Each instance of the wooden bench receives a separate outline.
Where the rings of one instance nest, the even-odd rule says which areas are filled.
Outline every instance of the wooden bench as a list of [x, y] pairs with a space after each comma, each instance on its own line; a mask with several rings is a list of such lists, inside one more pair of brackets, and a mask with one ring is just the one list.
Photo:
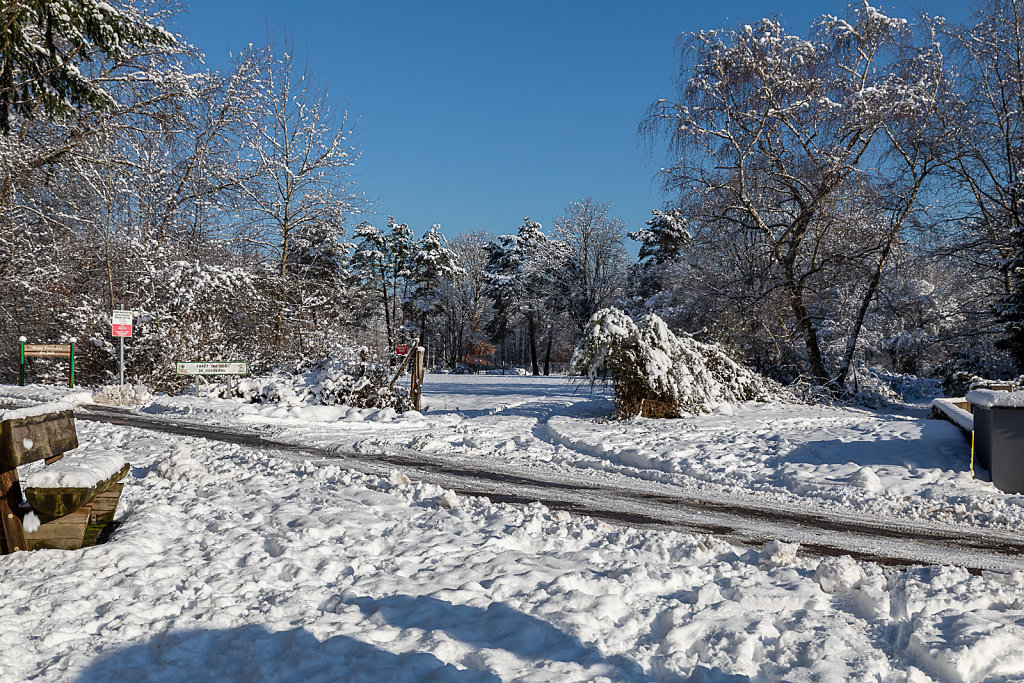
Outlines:
[[[3, 553], [40, 548], [77, 549], [93, 543], [113, 519], [123, 486], [119, 481], [128, 473], [129, 465], [119, 458], [108, 456], [94, 456], [92, 465], [102, 474], [90, 478], [89, 456], [76, 456], [56, 465], [66, 453], [78, 447], [73, 413], [69, 408], [55, 412], [15, 411], [0, 423], [0, 527], [3, 533]], [[23, 494], [17, 468], [43, 459], [46, 466], [42, 472], [30, 475], [27, 484], [33, 484], [33, 479], [45, 481], [43, 485], [26, 486]], [[38, 527], [27, 533], [23, 522], [30, 513], [35, 516]], [[44, 484], [48, 478], [56, 483]]]

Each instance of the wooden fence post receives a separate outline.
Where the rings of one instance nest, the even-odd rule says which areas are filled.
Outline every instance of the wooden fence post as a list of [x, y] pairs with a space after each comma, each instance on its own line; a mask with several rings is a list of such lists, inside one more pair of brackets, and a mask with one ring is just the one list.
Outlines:
[[415, 358], [412, 368], [411, 396], [414, 409], [420, 411], [422, 385], [425, 372], [425, 366], [424, 361], [425, 353], [425, 349], [417, 345], [415, 352]]

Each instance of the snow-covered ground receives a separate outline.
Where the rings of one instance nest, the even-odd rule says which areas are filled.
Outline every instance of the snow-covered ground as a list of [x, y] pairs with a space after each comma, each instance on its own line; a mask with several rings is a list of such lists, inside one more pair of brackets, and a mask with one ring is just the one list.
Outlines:
[[281, 441], [339, 447], [367, 453], [407, 448], [434, 454], [487, 458], [525, 470], [551, 471], [589, 478], [647, 480], [726, 497], [740, 497], [896, 519], [928, 520], [1014, 531], [1024, 525], [1024, 496], [1003, 494], [992, 486], [984, 469], [969, 475], [970, 444], [952, 423], [929, 419], [925, 405], [879, 411], [779, 403], [721, 404], [713, 414], [677, 420], [607, 420], [613, 407], [605, 392], [558, 377], [429, 375], [425, 384], [424, 414], [395, 415], [392, 410], [361, 410], [337, 406], [246, 405], [219, 400], [156, 396], [144, 405], [141, 411], [172, 419], [218, 425], [249, 425]]
[[[288, 455], [80, 420], [80, 453], [117, 452], [133, 464], [118, 513], [121, 525], [109, 543], [80, 551], [39, 551], [0, 557], [0, 580], [8, 597], [0, 603], [0, 680], [417, 680], [846, 680], [975, 681], [1024, 679], [1024, 573], [973, 575], [958, 567], [921, 567], [899, 572], [845, 558], [810, 558], [781, 543], [746, 550], [707, 536], [622, 528], [534, 505], [522, 507], [463, 497], [395, 472], [385, 478], [355, 473]], [[503, 461], [524, 468], [552, 468], [585, 478], [626, 476], [744, 496], [901, 516], [935, 517], [965, 525], [1012, 526], [1021, 520], [1021, 501], [965, 475], [969, 450], [953, 425], [921, 419], [917, 414], [785, 405], [722, 406], [716, 414], [679, 421], [601, 421], [611, 408], [606, 399], [558, 379], [429, 376], [423, 416], [328, 407], [256, 407], [188, 397], [153, 397], [141, 409], [170, 418], [236, 426], [242, 423], [286, 441], [343, 445], [367, 452], [395, 446]], [[3, 387], [0, 395], [18, 399], [69, 399], [67, 390]]]

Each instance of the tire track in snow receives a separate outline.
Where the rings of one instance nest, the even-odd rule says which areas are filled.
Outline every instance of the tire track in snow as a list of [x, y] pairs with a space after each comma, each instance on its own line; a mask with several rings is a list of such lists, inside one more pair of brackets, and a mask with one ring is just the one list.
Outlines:
[[546, 506], [630, 526], [668, 529], [701, 534], [712, 534], [741, 545], [759, 545], [772, 540], [800, 543], [804, 551], [819, 555], [851, 555], [856, 559], [903, 567], [919, 564], [955, 564], [975, 571], [1024, 569], [1024, 539], [1009, 533], [913, 521], [879, 520], [857, 515], [847, 515], [763, 502], [753, 498], [715, 497], [648, 482], [636, 486], [599, 483], [590, 484], [556, 473], [504, 468], [497, 462], [449, 456], [442, 457], [398, 447], [387, 453], [362, 453], [330, 447], [307, 446], [269, 439], [258, 433], [230, 428], [183, 424], [134, 413], [128, 410], [94, 405], [76, 408], [77, 418], [276, 451], [297, 459], [328, 462], [371, 474], [386, 474], [392, 469], [401, 467], [407, 475], [455, 490], [460, 495], [485, 496], [496, 502], [523, 504], [539, 502]]

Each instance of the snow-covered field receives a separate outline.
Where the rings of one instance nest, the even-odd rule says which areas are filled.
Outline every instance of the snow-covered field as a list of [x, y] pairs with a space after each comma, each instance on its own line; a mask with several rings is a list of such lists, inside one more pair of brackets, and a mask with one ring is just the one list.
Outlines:
[[603, 391], [557, 378], [430, 375], [425, 385], [424, 414], [395, 415], [391, 410], [360, 410], [337, 406], [243, 405], [190, 397], [153, 397], [141, 411], [172, 419], [219, 425], [248, 425], [285, 442], [335, 446], [368, 453], [407, 448], [434, 454], [491, 459], [527, 471], [537, 469], [596, 479], [658, 482], [728, 498], [740, 497], [897, 519], [925, 520], [1009, 530], [1024, 527], [1024, 497], [1001, 493], [992, 486], [984, 469], [969, 475], [970, 445], [961, 432], [949, 422], [928, 419], [926, 406], [905, 406], [884, 411], [775, 403], [720, 404], [713, 414], [677, 420], [606, 420], [613, 407]]
[[[80, 420], [80, 452], [118, 452], [133, 464], [118, 513], [121, 525], [109, 543], [78, 552], [39, 551], [0, 557], [0, 579], [8, 597], [0, 603], [0, 680], [321, 680], [325, 681], [658, 680], [1018, 680], [1024, 678], [1024, 573], [973, 575], [957, 567], [921, 567], [899, 572], [845, 558], [813, 559], [784, 544], [742, 549], [707, 536], [622, 528], [534, 505], [523, 507], [465, 498], [394, 472], [387, 478], [358, 474], [288, 455]], [[677, 421], [607, 422], [608, 401], [558, 379], [429, 376], [423, 416], [330, 407], [259, 407], [186, 397], [153, 396], [141, 410], [175, 419], [253, 428], [285, 441], [342, 445], [366, 452], [398, 446], [444, 455], [492, 458], [524, 468], [549, 468], [587, 478], [628, 477], [764, 499], [1013, 529], [1024, 517], [1021, 501], [966, 475], [968, 450], [963, 436], [950, 424], [925, 420], [912, 410], [887, 412], [786, 405], [722, 406], [716, 414]], [[0, 395], [20, 400], [69, 398], [66, 390], [3, 387]]]

